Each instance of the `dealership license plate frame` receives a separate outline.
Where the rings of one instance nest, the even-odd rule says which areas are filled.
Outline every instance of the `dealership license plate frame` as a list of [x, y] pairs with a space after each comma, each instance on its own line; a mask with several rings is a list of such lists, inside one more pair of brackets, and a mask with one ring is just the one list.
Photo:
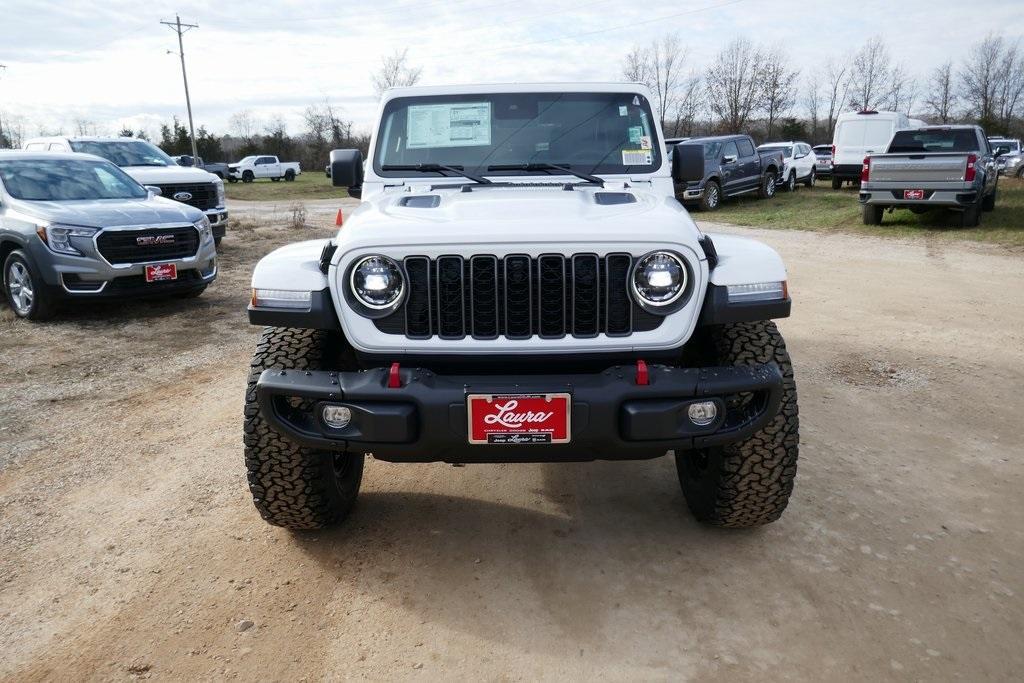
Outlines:
[[903, 196], [904, 200], [923, 200], [925, 197], [925, 191], [922, 189], [905, 189], [903, 192]]
[[[467, 421], [467, 439], [471, 445], [553, 445], [571, 443], [571, 429], [572, 395], [567, 392], [538, 392], [534, 393], [472, 393], [466, 395]], [[531, 427], [483, 430], [483, 438], [479, 438], [474, 429], [475, 403], [491, 404], [503, 400], [512, 400], [521, 401], [529, 398], [530, 404], [527, 410], [535, 410], [539, 407], [545, 407], [557, 401], [562, 401], [562, 416], [554, 415], [539, 430]], [[564, 418], [564, 438], [557, 438], [557, 427]], [[547, 430], [548, 424], [554, 420], [556, 425]], [[538, 405], [535, 401], [545, 401]]]
[[[171, 263], [167, 264], [156, 264], [146, 265], [144, 271], [145, 281], [148, 283], [170, 281], [177, 280], [177, 268], [176, 264]], [[163, 274], [164, 269], [170, 269], [169, 274]]]

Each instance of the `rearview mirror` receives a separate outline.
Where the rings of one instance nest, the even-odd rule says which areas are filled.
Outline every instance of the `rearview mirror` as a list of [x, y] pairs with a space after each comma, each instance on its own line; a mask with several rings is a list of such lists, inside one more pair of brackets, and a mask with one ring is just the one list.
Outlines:
[[361, 188], [363, 181], [363, 158], [360, 150], [351, 149], [349, 150], [333, 150], [330, 154], [330, 171], [333, 187], [347, 187], [350, 196], [357, 198], [361, 197]]
[[702, 145], [696, 144], [676, 144], [672, 153], [672, 173], [673, 181], [678, 184], [703, 180], [704, 175], [704, 149]]

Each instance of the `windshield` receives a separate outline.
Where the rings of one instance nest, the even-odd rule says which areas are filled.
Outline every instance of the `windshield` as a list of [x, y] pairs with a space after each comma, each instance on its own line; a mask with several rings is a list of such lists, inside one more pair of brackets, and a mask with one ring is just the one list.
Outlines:
[[59, 159], [0, 159], [0, 179], [9, 194], [16, 199], [39, 201], [59, 201], [113, 199], [141, 199], [147, 197], [147, 190], [114, 165], [102, 161]]
[[946, 130], [914, 130], [898, 131], [893, 137], [888, 149], [888, 153], [952, 152], [967, 152], [980, 150], [977, 135], [973, 129], [948, 129]]
[[255, 156], [247, 156], [240, 160], [237, 164], [245, 164], [254, 162], [257, 157]]
[[[374, 171], [385, 178], [415, 174], [437, 178], [438, 172], [407, 168], [419, 164], [439, 164], [456, 167], [468, 173], [493, 175], [560, 174], [550, 169], [542, 170], [545, 164], [557, 165], [588, 174], [617, 174], [654, 171], [661, 166], [661, 144], [656, 138], [650, 106], [644, 97], [629, 93], [503, 93], [495, 94], [395, 98], [385, 106], [375, 151]], [[493, 167], [529, 165], [533, 168], [499, 169]], [[383, 168], [402, 165], [402, 169]]]
[[119, 141], [71, 141], [72, 151], [91, 154], [107, 159], [120, 167], [141, 166], [175, 166], [176, 164], [168, 155], [151, 143], [141, 140]]
[[1020, 141], [1016, 140], [994, 139], [990, 139], [989, 142], [992, 148], [994, 149], [998, 147], [1007, 147], [1010, 152], [1020, 152]]
[[792, 157], [793, 153], [793, 146], [783, 146], [763, 145], [758, 148], [758, 150], [763, 151], [775, 151], [777, 150], [782, 152], [784, 157], [788, 158]]

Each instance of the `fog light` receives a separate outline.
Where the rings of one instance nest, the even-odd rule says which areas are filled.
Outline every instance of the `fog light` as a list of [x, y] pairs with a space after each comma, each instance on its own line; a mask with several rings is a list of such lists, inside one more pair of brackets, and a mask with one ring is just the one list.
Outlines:
[[717, 416], [717, 407], [714, 401], [704, 401], [692, 403], [688, 406], [688, 418], [694, 425], [701, 426], [707, 426], [714, 422]]
[[345, 428], [350, 422], [352, 417], [352, 413], [350, 408], [344, 406], [334, 405], [325, 405], [322, 411], [322, 416], [323, 420], [329, 427], [337, 429]]

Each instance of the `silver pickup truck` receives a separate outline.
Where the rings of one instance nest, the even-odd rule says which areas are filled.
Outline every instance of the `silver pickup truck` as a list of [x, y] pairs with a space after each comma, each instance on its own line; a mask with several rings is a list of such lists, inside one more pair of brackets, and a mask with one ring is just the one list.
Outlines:
[[863, 206], [863, 222], [868, 225], [880, 225], [885, 209], [906, 208], [917, 214], [935, 208], [946, 208], [958, 211], [962, 228], [978, 225], [982, 211], [992, 211], [995, 207], [998, 177], [995, 154], [982, 128], [972, 125], [930, 127], [896, 131], [885, 154], [871, 154], [863, 160], [859, 200]]

